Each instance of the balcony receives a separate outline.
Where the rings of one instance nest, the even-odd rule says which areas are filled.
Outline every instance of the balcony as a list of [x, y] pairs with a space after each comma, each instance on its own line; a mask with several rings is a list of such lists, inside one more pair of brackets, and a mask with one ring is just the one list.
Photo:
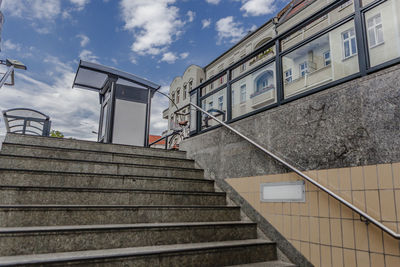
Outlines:
[[253, 93], [253, 94], [250, 95], [250, 99], [252, 99], [252, 108], [255, 109], [266, 105], [266, 104], [274, 102], [275, 98], [275, 86], [273, 85], [269, 85], [261, 90]]

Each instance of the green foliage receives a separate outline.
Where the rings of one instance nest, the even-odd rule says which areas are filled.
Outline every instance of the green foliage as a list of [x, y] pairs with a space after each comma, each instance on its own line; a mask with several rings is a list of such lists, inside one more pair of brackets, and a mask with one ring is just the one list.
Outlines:
[[64, 138], [64, 136], [60, 131], [56, 130], [51, 130], [50, 135], [51, 137], [60, 138]]

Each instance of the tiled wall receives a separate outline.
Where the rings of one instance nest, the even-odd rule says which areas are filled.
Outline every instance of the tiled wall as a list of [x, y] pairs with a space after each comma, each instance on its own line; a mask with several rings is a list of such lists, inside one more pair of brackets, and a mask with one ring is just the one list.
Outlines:
[[[260, 183], [302, 180], [302, 178], [293, 173], [272, 175], [251, 177], [233, 178], [225, 179], [229, 184], [245, 199], [316, 266], [325, 266], [396, 267], [400, 267], [400, 242], [385, 233], [373, 225], [367, 225], [360, 220], [359, 216], [348, 208], [307, 182], [306, 183], [306, 201], [302, 203], [266, 203], [260, 201]], [[397, 232], [400, 230], [400, 163], [386, 164], [314, 171], [305, 172], [316, 180]]]

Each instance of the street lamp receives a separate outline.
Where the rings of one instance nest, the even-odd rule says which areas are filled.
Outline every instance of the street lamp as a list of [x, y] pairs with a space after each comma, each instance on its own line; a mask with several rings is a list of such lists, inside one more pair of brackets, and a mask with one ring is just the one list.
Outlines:
[[[1, 89], [3, 85], [14, 85], [14, 69], [21, 69], [26, 70], [27, 68], [23, 63], [17, 60], [7, 59], [5, 60], [0, 60], [0, 64], [5, 65], [9, 68], [8, 69], [0, 81], [0, 87]], [[10, 75], [11, 75], [11, 83], [6, 83], [7, 80]]]

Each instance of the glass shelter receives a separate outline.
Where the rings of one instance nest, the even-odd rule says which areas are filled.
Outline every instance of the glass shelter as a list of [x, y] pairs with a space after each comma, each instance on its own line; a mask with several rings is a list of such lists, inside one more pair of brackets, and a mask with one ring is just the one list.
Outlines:
[[98, 142], [143, 146], [147, 146], [149, 133], [150, 117], [151, 99], [160, 86], [152, 82], [132, 74], [121, 71], [113, 68], [90, 62], [80, 61], [73, 85], [73, 87], [90, 90], [98, 92], [101, 106], [98, 135]]

